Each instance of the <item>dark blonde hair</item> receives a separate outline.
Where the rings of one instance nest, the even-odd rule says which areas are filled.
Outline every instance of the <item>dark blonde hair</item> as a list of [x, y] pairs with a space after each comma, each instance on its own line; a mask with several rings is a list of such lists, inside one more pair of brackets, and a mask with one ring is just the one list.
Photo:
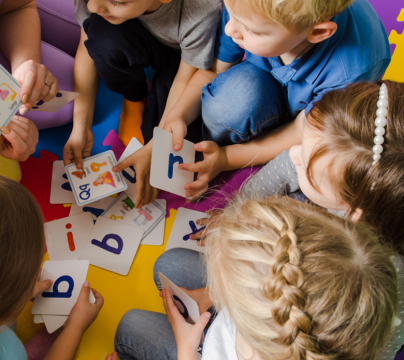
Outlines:
[[[312, 176], [312, 166], [318, 159], [327, 154], [331, 155], [332, 159], [328, 168], [333, 187], [340, 195], [342, 200], [350, 205], [350, 216], [358, 209], [362, 210], [361, 220], [370, 224], [381, 233], [381, 240], [391, 245], [396, 251], [403, 255], [402, 245], [404, 236], [404, 84], [390, 81], [384, 81], [388, 89], [388, 110], [386, 132], [384, 136], [383, 152], [380, 160], [372, 167], [376, 111], [381, 82], [373, 83], [359, 83], [350, 85], [344, 89], [327, 92], [314, 106], [306, 120], [306, 124], [310, 128], [320, 131], [323, 135], [326, 141], [320, 141], [311, 154], [307, 169], [307, 176], [309, 181], [316, 190], [320, 191]], [[332, 168], [338, 162], [338, 171]]]
[[285, 197], [256, 201], [237, 198], [231, 202], [220, 216], [215, 217], [208, 227], [206, 252], [208, 275], [208, 283], [215, 306], [219, 309], [226, 308], [236, 325], [237, 329], [254, 351], [264, 359], [279, 360], [289, 359], [300, 360], [321, 360], [325, 359], [364, 360], [376, 359], [378, 351], [382, 348], [388, 339], [397, 305], [397, 293], [396, 274], [387, 249], [381, 245], [376, 235], [365, 225], [338, 218], [319, 208]]
[[27, 302], [31, 298], [44, 253], [44, 238], [43, 221], [40, 209], [34, 198], [26, 188], [14, 181], [0, 176], [0, 325], [15, 319], [23, 309]]

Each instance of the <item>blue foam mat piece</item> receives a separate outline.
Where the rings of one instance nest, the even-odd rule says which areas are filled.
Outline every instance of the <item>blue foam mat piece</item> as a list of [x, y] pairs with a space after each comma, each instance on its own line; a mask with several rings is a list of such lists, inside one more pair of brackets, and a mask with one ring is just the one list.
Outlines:
[[[119, 118], [122, 106], [123, 96], [113, 92], [108, 89], [102, 79], [100, 79], [96, 100], [95, 107], [93, 126], [94, 144], [91, 155], [98, 154], [111, 148], [108, 146], [103, 146], [102, 143], [110, 130], [115, 130], [118, 134]], [[73, 124], [72, 122], [63, 126], [47, 129], [39, 130], [39, 141], [35, 153], [31, 155], [39, 159], [41, 150], [46, 150], [62, 159], [63, 148], [71, 133]]]

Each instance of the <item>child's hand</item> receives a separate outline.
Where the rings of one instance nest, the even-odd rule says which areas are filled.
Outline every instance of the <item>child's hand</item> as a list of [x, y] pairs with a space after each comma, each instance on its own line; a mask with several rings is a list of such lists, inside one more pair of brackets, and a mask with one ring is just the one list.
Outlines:
[[0, 145], [0, 155], [8, 159], [20, 161], [25, 161], [31, 154], [35, 152], [36, 146], [38, 142], [39, 133], [34, 123], [28, 119], [20, 116], [14, 116], [11, 121], [6, 127], [2, 126], [1, 128]]
[[165, 122], [163, 129], [172, 133], [173, 135], [173, 147], [175, 151], [179, 151], [182, 149], [183, 145], [183, 141], [187, 133], [187, 126], [183, 119], [177, 117], [172, 120], [168, 119]]
[[195, 301], [198, 305], [200, 315], [204, 314], [203, 313], [208, 311], [208, 310], [213, 304], [210, 298], [209, 293], [209, 287], [190, 290], [182, 287], [178, 287], [183, 291]]
[[20, 108], [20, 114], [23, 115], [34, 106], [37, 101], [42, 100], [46, 102], [52, 100], [56, 95], [58, 91], [58, 81], [47, 69], [44, 65], [32, 60], [28, 60], [19, 66], [15, 71], [13, 75], [21, 85], [20, 92], [20, 97], [23, 103], [23, 104]]
[[194, 164], [180, 164], [178, 168], [185, 170], [198, 173], [197, 180], [192, 183], [186, 184], [184, 188], [186, 191], [186, 197], [192, 197], [192, 201], [197, 200], [208, 188], [209, 181], [216, 177], [220, 172], [226, 169], [227, 165], [227, 159], [226, 152], [224, 147], [219, 147], [215, 142], [209, 141], [204, 141], [194, 145], [195, 151], [203, 152], [204, 160]]
[[117, 353], [115, 352], [107, 356], [105, 360], [117, 360]]
[[195, 325], [187, 323], [174, 304], [170, 291], [164, 288], [161, 293], [163, 298], [164, 304], [169, 322], [171, 323], [176, 340], [178, 350], [178, 354], [182, 354], [187, 353], [195, 355], [199, 346], [203, 331], [209, 321], [211, 314], [208, 312], [203, 313], [198, 320]]
[[75, 163], [78, 169], [82, 169], [83, 165], [83, 158], [86, 158], [90, 156], [93, 145], [93, 134], [90, 128], [85, 127], [78, 129], [73, 129], [73, 130], [68, 140], [63, 149], [63, 158], [65, 166], [71, 163]]
[[135, 207], [139, 208], [150, 203], [156, 199], [159, 190], [155, 188], [150, 185], [151, 156], [152, 152], [152, 140], [147, 145], [137, 151], [124, 160], [112, 169], [115, 173], [124, 170], [130, 166], [134, 167], [136, 174], [136, 198]]
[[[53, 281], [49, 279], [41, 281], [38, 281], [37, 281], [34, 288], [32, 297], [31, 301], [33, 301], [35, 297], [39, 294], [40, 294], [52, 286]], [[38, 275], [38, 280], [39, 280], [40, 275]]]
[[[64, 326], [67, 327], [74, 327], [75, 331], [77, 331], [82, 334], [86, 331], [89, 326], [93, 323], [97, 316], [103, 305], [104, 301], [103, 297], [96, 291], [94, 289], [90, 289], [90, 284], [87, 282], [85, 282], [80, 292], [78, 299], [76, 303], [73, 307], [69, 316]], [[94, 295], [96, 300], [94, 304], [90, 303], [89, 299], [90, 295], [90, 291], [92, 291]]]
[[223, 210], [219, 209], [221, 210], [207, 210], [206, 213], [211, 216], [209, 217], [211, 218], [205, 218], [197, 220], [196, 223], [198, 225], [202, 225], [205, 227], [196, 233], [189, 236], [190, 240], [196, 240], [198, 246], [205, 246], [205, 230], [208, 225], [214, 220], [214, 218], [222, 214]]

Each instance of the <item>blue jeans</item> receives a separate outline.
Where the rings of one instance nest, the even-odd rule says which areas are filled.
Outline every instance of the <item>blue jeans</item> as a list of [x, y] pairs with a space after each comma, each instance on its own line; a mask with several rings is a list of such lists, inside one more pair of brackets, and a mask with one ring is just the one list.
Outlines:
[[221, 146], [247, 141], [262, 131], [269, 131], [279, 127], [292, 119], [289, 109], [286, 87], [282, 87], [280, 83], [269, 73], [247, 61], [243, 62], [218, 75], [212, 82], [203, 87], [202, 95], [203, 139], [215, 141]]
[[[177, 347], [173, 331], [166, 315], [159, 313], [135, 309], [127, 312], [123, 317], [119, 323], [115, 337], [115, 348], [121, 360], [173, 360], [177, 359]], [[206, 270], [203, 257], [199, 252], [180, 248], [174, 248], [162, 254], [157, 260], [154, 266], [154, 279], [157, 287], [161, 290], [161, 286], [158, 274], [160, 272], [177, 285], [189, 289], [196, 289], [206, 286]]]

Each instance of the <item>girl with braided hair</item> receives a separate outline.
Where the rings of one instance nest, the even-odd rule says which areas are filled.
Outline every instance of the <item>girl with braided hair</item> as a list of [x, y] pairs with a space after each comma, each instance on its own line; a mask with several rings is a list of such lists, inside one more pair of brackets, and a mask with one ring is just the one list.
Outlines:
[[[202, 352], [202, 360], [282, 360], [286, 359], [301, 360], [367, 360], [376, 359], [378, 352], [386, 342], [392, 325], [397, 303], [396, 273], [387, 249], [381, 245], [376, 235], [365, 226], [335, 216], [316, 207], [285, 197], [259, 201], [237, 198], [230, 203], [221, 215], [216, 216], [210, 223], [206, 232], [206, 251], [208, 283], [215, 308], [220, 311], [207, 333]], [[161, 292], [167, 315], [134, 309], [125, 314], [118, 327], [115, 342], [116, 349], [121, 359], [164, 359], [193, 360], [198, 358], [197, 351], [203, 330], [210, 318], [210, 313], [204, 312], [195, 325], [187, 324], [177, 309], [168, 290]]]

